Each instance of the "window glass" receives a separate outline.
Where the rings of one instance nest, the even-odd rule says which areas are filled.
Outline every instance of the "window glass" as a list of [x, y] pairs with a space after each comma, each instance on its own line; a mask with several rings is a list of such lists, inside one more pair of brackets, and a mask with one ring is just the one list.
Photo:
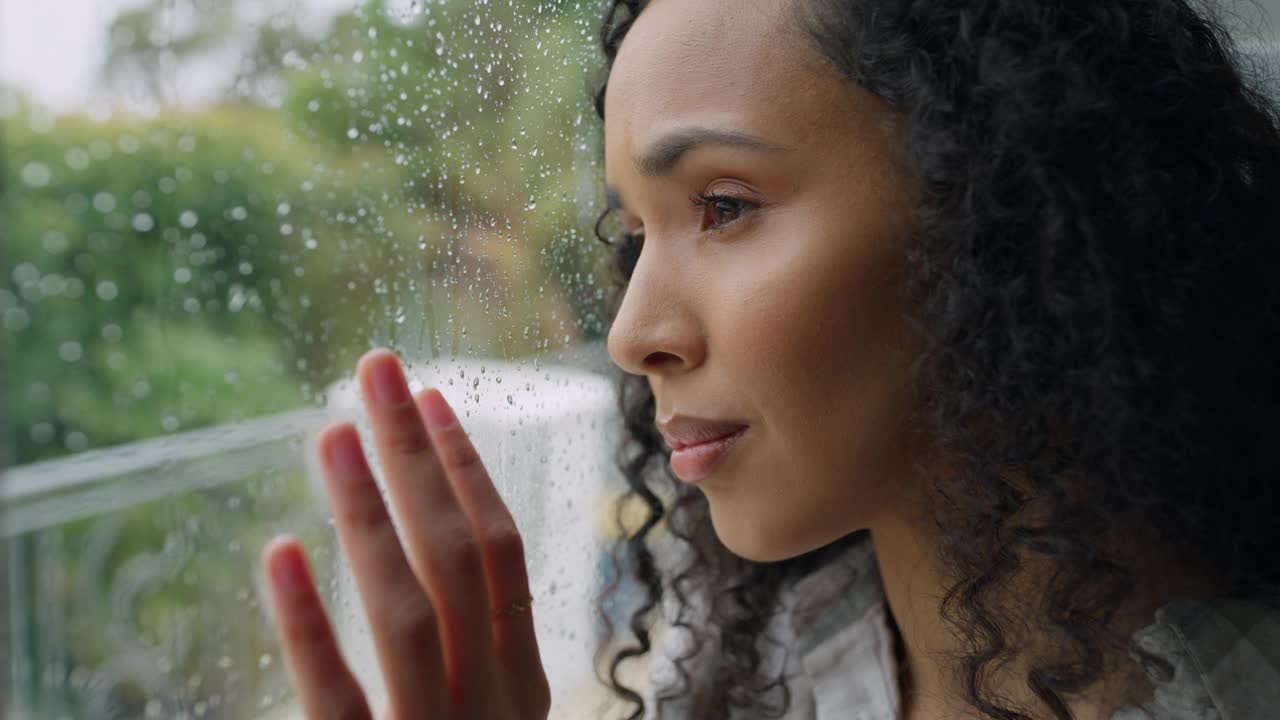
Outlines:
[[14, 718], [269, 718], [297, 716], [263, 603], [257, 560], [262, 543], [281, 530], [303, 537], [359, 674], [377, 696], [376, 669], [358, 600], [345, 573], [315, 469], [310, 438], [328, 420], [362, 416], [350, 377], [356, 359], [372, 346], [390, 346], [404, 358], [415, 388], [438, 385], [459, 411], [526, 536], [539, 630], [560, 716], [593, 717], [591, 600], [605, 536], [601, 488], [618, 482], [611, 461], [618, 422], [604, 341], [605, 254], [589, 231], [599, 208], [599, 133], [587, 90], [598, 66], [595, 2], [512, 0], [70, 0], [45, 4], [0, 0], [0, 178], [4, 268], [0, 291], [8, 463], [2, 491]]

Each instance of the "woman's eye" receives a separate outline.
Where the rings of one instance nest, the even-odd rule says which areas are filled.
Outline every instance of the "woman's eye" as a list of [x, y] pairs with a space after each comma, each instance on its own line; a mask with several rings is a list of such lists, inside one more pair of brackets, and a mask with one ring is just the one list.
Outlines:
[[753, 204], [747, 201], [730, 197], [711, 194], [700, 194], [693, 197], [693, 203], [702, 208], [701, 230], [717, 229], [737, 221]]
[[736, 201], [721, 199], [711, 204], [711, 214], [716, 223], [722, 225], [737, 219], [740, 212], [740, 207]]

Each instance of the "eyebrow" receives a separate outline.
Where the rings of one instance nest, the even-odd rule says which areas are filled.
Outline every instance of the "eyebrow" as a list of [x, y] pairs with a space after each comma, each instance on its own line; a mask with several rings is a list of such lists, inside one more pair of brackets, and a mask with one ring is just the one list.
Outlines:
[[[633, 161], [641, 175], [652, 178], [664, 177], [671, 174], [683, 156], [692, 150], [701, 146], [712, 145], [745, 149], [758, 152], [773, 153], [793, 151], [793, 148], [776, 144], [744, 132], [696, 126], [675, 130], [661, 137]], [[606, 186], [606, 196], [609, 208], [618, 209], [622, 207], [620, 196], [614, 187]]]

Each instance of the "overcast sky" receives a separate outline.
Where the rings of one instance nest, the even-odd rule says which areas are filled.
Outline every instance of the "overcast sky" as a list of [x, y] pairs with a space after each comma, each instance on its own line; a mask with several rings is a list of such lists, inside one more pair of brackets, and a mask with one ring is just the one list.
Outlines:
[[139, 5], [138, 0], [54, 0], [47, 2], [32, 2], [28, 0], [0, 0], [0, 82], [22, 88], [26, 93], [58, 107], [65, 107], [81, 102], [92, 85], [97, 65], [102, 56], [105, 28], [121, 8]]
[[[103, 56], [107, 27], [121, 10], [146, 4], [144, 0], [0, 0], [0, 84], [15, 85], [28, 95], [58, 110], [82, 110], [89, 101], [104, 94], [98, 87], [98, 69]], [[195, 77], [182, 79], [180, 95], [169, 99], [181, 102], [196, 102], [209, 97], [227, 77], [226, 64], [210, 63], [195, 71]], [[353, 5], [356, 0], [294, 0], [317, 28], [338, 10]]]

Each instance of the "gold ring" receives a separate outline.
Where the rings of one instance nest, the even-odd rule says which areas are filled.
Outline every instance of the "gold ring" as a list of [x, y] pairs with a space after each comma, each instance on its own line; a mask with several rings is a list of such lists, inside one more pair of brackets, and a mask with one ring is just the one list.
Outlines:
[[532, 596], [525, 597], [525, 599], [513, 602], [494, 612], [494, 618], [512, 616], [530, 610], [533, 602]]

